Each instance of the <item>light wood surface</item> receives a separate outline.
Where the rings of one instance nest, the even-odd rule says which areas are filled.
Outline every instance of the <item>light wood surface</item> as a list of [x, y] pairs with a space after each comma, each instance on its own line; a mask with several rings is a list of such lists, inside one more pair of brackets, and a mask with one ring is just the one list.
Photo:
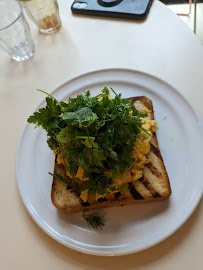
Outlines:
[[156, 76], [168, 82], [187, 96], [196, 107], [203, 119], [203, 88], [202, 84], [203, 70], [203, 47], [191, 30], [173, 13], [164, 5], [155, 0], [148, 17], [144, 22], [137, 22], [124, 20], [96, 18], [72, 15], [70, 9], [72, 1], [62, 0], [59, 3], [62, 22], [62, 27], [60, 31], [50, 36], [39, 34], [37, 28], [29, 20], [37, 52], [31, 60], [21, 63], [12, 60], [0, 50], [0, 108], [1, 130], [1, 153], [0, 157], [1, 171], [1, 190], [0, 203], [1, 211], [0, 234], [0, 269], [23, 269], [36, 270], [69, 269], [73, 270], [78, 269], [92, 270], [97, 269], [117, 270], [144, 269], [168, 270], [170, 269], [199, 270], [203, 268], [202, 258], [203, 242], [203, 205], [202, 200], [190, 218], [180, 229], [165, 241], [147, 250], [135, 254], [118, 257], [99, 257], [82, 254], [65, 247], [58, 243], [43, 232], [35, 223], [27, 212], [19, 195], [15, 172], [15, 158], [17, 145], [21, 132], [26, 120], [41, 100], [42, 96], [34, 90], [39, 88], [49, 92], [69, 79], [86, 72], [104, 68], [130, 68], [147, 72]]

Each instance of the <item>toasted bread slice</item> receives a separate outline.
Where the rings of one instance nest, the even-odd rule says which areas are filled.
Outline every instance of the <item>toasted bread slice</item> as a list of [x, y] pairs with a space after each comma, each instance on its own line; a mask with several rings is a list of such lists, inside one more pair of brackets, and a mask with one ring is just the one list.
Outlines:
[[[154, 201], [161, 200], [168, 198], [171, 194], [171, 189], [169, 180], [168, 176], [160, 151], [157, 140], [156, 133], [154, 133], [150, 141], [150, 151], [147, 157], [151, 161], [143, 168], [143, 175], [140, 179], [130, 183], [127, 191], [123, 195], [118, 192], [112, 196], [108, 198], [101, 198], [96, 201], [94, 200], [90, 200], [87, 202], [83, 202], [79, 196], [71, 188], [67, 188], [66, 184], [55, 178], [53, 178], [51, 197], [53, 204], [60, 210], [67, 212], [77, 212], [83, 210], [84, 208], [91, 209], [102, 208], [114, 206], [118, 206], [137, 203]], [[144, 96], [143, 96], [133, 98], [133, 103], [136, 109], [140, 111], [144, 108], [148, 108], [148, 119], [153, 120], [154, 118], [154, 114], [152, 102], [151, 100]], [[61, 163], [60, 165], [55, 161], [54, 173], [58, 173], [69, 181], [72, 181], [66, 175], [65, 167]]]

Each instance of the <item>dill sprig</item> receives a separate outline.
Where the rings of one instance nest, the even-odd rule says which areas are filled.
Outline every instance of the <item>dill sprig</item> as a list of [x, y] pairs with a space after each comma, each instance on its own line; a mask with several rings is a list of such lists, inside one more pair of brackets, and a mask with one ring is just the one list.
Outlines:
[[87, 213], [88, 211], [89, 210], [85, 209], [84, 208], [82, 216], [86, 221], [89, 227], [91, 226], [92, 227], [95, 229], [99, 229], [98, 228], [102, 229], [102, 226], [104, 226], [104, 221], [105, 223], [104, 215], [105, 217], [106, 213], [101, 216], [97, 213], [98, 212], [93, 211], [90, 213], [89, 214]]

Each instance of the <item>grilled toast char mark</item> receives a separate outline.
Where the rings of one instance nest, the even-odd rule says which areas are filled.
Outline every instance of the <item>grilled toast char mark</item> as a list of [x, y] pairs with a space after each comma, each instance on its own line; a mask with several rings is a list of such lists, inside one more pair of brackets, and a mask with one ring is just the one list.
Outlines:
[[132, 196], [135, 200], [143, 200], [144, 199], [132, 184], [131, 183], [129, 184], [130, 192]]
[[160, 150], [151, 143], [150, 144], [150, 151], [154, 153], [159, 159], [163, 160], [161, 155]]
[[[147, 164], [143, 170], [143, 177], [129, 184], [129, 189], [123, 195], [118, 192], [109, 198], [101, 198], [97, 201], [90, 202], [84, 203], [77, 195], [73, 190], [67, 189], [67, 185], [54, 177], [53, 180], [51, 196], [53, 204], [60, 210], [66, 212], [75, 212], [83, 210], [84, 208], [91, 209], [108, 207], [113, 206], [118, 206], [136, 203], [147, 202], [162, 200], [168, 198], [171, 194], [171, 189], [168, 177], [166, 170], [160, 151], [157, 140], [156, 133], [154, 133], [150, 141], [150, 151], [147, 157], [153, 160], [148, 164]], [[154, 114], [152, 101], [145, 96], [133, 97], [133, 103], [137, 110], [141, 111], [145, 106], [149, 111], [147, 119], [154, 120]], [[59, 174], [71, 181], [66, 175], [65, 167], [62, 165], [58, 165], [55, 160], [55, 167], [54, 172]]]

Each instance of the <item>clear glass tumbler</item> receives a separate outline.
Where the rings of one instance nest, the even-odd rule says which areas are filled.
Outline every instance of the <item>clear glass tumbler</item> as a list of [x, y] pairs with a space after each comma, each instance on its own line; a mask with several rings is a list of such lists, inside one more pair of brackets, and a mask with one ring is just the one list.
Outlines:
[[32, 21], [36, 24], [39, 29], [41, 33], [46, 34], [54, 33], [55, 32], [60, 28], [61, 24], [59, 13], [59, 9], [57, 0], [20, 0], [28, 15]]
[[19, 61], [23, 61], [28, 59], [33, 56], [35, 50], [35, 46], [31, 36], [29, 25], [24, 16], [22, 8], [20, 4], [17, 0], [0, 0], [0, 47], [11, 56], [14, 60]]

